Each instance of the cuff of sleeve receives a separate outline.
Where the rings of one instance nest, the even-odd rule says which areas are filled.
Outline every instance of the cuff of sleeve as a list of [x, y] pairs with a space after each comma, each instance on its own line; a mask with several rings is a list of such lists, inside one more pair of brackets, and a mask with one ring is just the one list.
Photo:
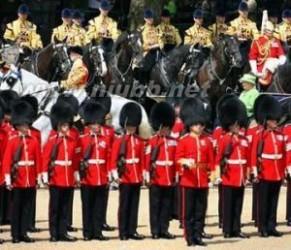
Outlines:
[[5, 174], [5, 180], [6, 186], [11, 186], [11, 178], [10, 174]]

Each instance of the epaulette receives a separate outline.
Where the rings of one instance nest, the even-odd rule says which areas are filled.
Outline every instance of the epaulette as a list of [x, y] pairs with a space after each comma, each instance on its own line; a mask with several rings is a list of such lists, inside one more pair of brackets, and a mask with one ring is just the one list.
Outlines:
[[17, 138], [19, 136], [16, 134], [11, 135], [9, 136], [9, 140], [11, 140]]
[[51, 140], [57, 138], [57, 134], [53, 135], [51, 135], [48, 140]]

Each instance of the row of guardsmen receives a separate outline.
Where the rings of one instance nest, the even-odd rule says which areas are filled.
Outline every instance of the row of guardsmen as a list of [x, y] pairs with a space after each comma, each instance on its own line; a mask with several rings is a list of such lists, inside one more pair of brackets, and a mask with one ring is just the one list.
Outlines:
[[[79, 10], [73, 11], [69, 9], [63, 9], [61, 16], [63, 23], [52, 31], [52, 35], [51, 42], [65, 42], [70, 46], [84, 46], [93, 40], [99, 43], [105, 43], [109, 40], [115, 42], [121, 32], [117, 29], [117, 22], [108, 16], [111, 6], [107, 0], [100, 1], [100, 15], [89, 21], [89, 25], [85, 29], [82, 25], [83, 17]], [[203, 28], [203, 12], [198, 9], [194, 11], [193, 15], [194, 25], [185, 31], [184, 44], [199, 44], [205, 47], [211, 47], [217, 36], [222, 33], [236, 36], [241, 42], [252, 41], [260, 35], [255, 22], [251, 21], [248, 17], [248, 4], [243, 1], [239, 4], [238, 10], [239, 16], [226, 25], [225, 18], [226, 14], [224, 8], [218, 6], [216, 12], [216, 22], [207, 28]], [[153, 11], [148, 9], [144, 13], [145, 25], [139, 28], [142, 33], [143, 46], [145, 53], [153, 49], [158, 47], [167, 51], [181, 44], [182, 42], [179, 32], [170, 22], [170, 12], [166, 9], [163, 10], [161, 16], [161, 24], [154, 26], [154, 15]], [[27, 20], [29, 14], [29, 10], [28, 6], [23, 4], [18, 9], [18, 19], [10, 23], [8, 23], [4, 34], [4, 39], [9, 42], [16, 42], [21, 46], [27, 47], [33, 49], [38, 49], [42, 48], [42, 42], [37, 30], [36, 25]], [[278, 24], [276, 30], [276, 35], [282, 42], [286, 42], [290, 40], [291, 32], [291, 11], [287, 9], [282, 12], [282, 23]]]
[[[225, 95], [219, 101], [217, 107], [219, 125], [212, 134], [206, 133], [205, 128], [210, 116], [209, 108], [198, 98], [187, 98], [175, 108], [167, 102], [160, 102], [153, 107], [150, 116], [150, 122], [154, 132], [153, 136], [147, 140], [140, 138], [138, 128], [141, 122], [141, 108], [137, 103], [129, 102], [123, 107], [120, 114], [120, 125], [124, 130], [124, 134], [116, 136], [113, 128], [105, 124], [110, 115], [111, 100], [109, 96], [89, 99], [78, 109], [78, 102], [71, 94], [62, 94], [52, 108], [50, 115], [52, 130], [43, 149], [40, 144], [41, 133], [31, 126], [37, 115], [38, 102], [31, 96], [18, 97], [12, 90], [0, 92], [0, 111], [1, 116], [0, 139], [1, 172], [0, 179], [1, 187], [0, 198], [7, 189], [12, 191], [11, 229], [12, 243], [35, 242], [27, 233], [33, 216], [31, 211], [35, 203], [36, 190], [41, 183], [48, 186], [49, 194], [49, 222], [50, 242], [77, 240], [68, 234], [68, 225], [71, 215], [74, 187], [80, 187], [81, 193], [83, 232], [84, 240], [109, 240], [102, 233], [107, 200], [108, 185], [113, 181], [119, 184], [119, 206], [117, 219], [120, 240], [141, 240], [145, 237], [137, 232], [140, 191], [143, 184], [149, 186], [150, 218], [150, 231], [153, 239], [172, 239], [176, 237], [169, 232], [169, 224], [174, 203], [179, 204], [181, 221], [187, 246], [206, 245], [202, 238], [212, 238], [204, 232], [210, 182], [220, 186], [221, 227], [225, 238], [248, 238], [241, 230], [241, 216], [245, 186], [251, 178], [257, 190], [253, 200], [257, 207], [254, 217], [260, 237], [283, 236], [276, 229], [276, 218], [279, 193], [282, 182], [287, 176], [290, 193], [291, 156], [290, 117], [290, 107], [287, 107], [287, 122], [283, 127], [278, 125], [282, 117], [282, 109], [279, 103], [273, 96], [261, 95], [256, 99], [254, 106], [254, 121], [248, 126], [247, 112], [243, 103], [234, 95]], [[73, 125], [74, 116], [78, 114], [77, 109], [85, 127], [80, 131]], [[174, 187], [179, 187], [180, 195], [179, 201], [173, 201]], [[287, 208], [290, 209], [290, 197]], [[290, 220], [290, 210], [288, 214]]]

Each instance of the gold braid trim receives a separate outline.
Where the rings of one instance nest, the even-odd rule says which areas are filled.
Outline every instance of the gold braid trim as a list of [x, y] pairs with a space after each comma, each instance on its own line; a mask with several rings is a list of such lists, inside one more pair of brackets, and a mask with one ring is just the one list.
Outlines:
[[264, 64], [268, 57], [270, 52], [271, 45], [271, 41], [270, 40], [268, 41], [263, 45], [261, 47], [258, 42], [259, 41], [255, 41], [259, 51], [259, 53], [261, 56], [258, 60], [257, 64], [260, 65]]

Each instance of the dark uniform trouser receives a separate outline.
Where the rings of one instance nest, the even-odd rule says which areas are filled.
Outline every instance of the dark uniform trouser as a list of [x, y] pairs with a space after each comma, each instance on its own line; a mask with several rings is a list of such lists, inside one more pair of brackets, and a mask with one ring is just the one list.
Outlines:
[[259, 206], [258, 211], [258, 226], [259, 232], [266, 231], [271, 231], [275, 229], [276, 228], [277, 220], [276, 222], [277, 216], [277, 210], [279, 194], [281, 185], [281, 181], [272, 181], [260, 180], [258, 191], [259, 202], [258, 205]]
[[102, 216], [101, 218], [102, 220], [103, 221], [102, 224], [107, 224], [107, 210], [109, 195], [109, 185], [106, 185], [105, 193], [104, 194], [103, 198], [104, 200], [102, 201], [103, 207], [102, 212], [101, 210]]
[[218, 209], [219, 221], [219, 225], [222, 225], [223, 221], [223, 197], [222, 184], [221, 182], [218, 186]]
[[63, 236], [67, 234], [67, 220], [68, 216], [67, 215], [69, 207], [69, 201], [72, 191], [73, 193], [73, 188], [71, 187], [62, 187], [50, 186], [49, 191], [50, 191], [49, 214], [49, 221], [50, 233], [51, 237], [56, 237]]
[[11, 219], [12, 201], [12, 192], [9, 190], [5, 188], [3, 194], [3, 217], [2, 224], [10, 224]]
[[33, 190], [36, 188], [14, 188], [12, 192], [12, 206], [11, 227], [11, 233], [13, 238], [18, 238], [26, 235], [27, 233], [28, 228], [29, 224], [29, 219], [30, 212], [29, 210], [32, 202], [33, 196]]
[[252, 190], [253, 191], [252, 194], [252, 220], [256, 222], [254, 223], [257, 224], [257, 220], [258, 206], [258, 190], [259, 184], [257, 183], [253, 183]]
[[137, 226], [138, 222], [138, 212], [140, 195], [140, 191], [141, 185], [139, 184], [120, 184], [119, 191], [120, 191], [119, 200], [118, 222], [119, 226], [119, 235], [120, 237], [130, 235], [136, 233]]
[[168, 232], [170, 218], [171, 210], [171, 201], [173, 191], [173, 187], [165, 186], [152, 185], [149, 190], [150, 197], [150, 219], [151, 233], [154, 234], [160, 234]]
[[3, 223], [4, 215], [4, 197], [5, 185], [0, 185], [0, 225], [4, 224]]
[[240, 233], [241, 231], [241, 217], [243, 202], [244, 191], [244, 187], [238, 187], [224, 186], [223, 184], [222, 188], [223, 196], [223, 232], [226, 233], [230, 234], [235, 233]]
[[287, 181], [287, 187], [286, 202], [286, 220], [289, 222], [291, 222], [291, 181], [289, 181], [291, 180]]
[[29, 223], [28, 228], [30, 229], [35, 228], [36, 212], [36, 199], [37, 191], [38, 190], [34, 189], [32, 191], [32, 198], [29, 211], [30, 215], [29, 216], [30, 220], [29, 218]]
[[100, 235], [102, 231], [104, 202], [105, 200], [107, 185], [101, 186], [82, 186], [81, 189], [82, 208], [83, 228], [83, 237], [92, 237]]
[[194, 188], [182, 187], [182, 220], [184, 221], [184, 225], [185, 235], [187, 242], [191, 242], [194, 237], [200, 237], [204, 227], [205, 221], [204, 222], [206, 212], [208, 188]]
[[68, 218], [67, 219], [67, 227], [71, 227], [73, 223], [73, 211], [74, 195], [74, 189], [70, 194], [69, 201], [69, 205], [67, 213]]

